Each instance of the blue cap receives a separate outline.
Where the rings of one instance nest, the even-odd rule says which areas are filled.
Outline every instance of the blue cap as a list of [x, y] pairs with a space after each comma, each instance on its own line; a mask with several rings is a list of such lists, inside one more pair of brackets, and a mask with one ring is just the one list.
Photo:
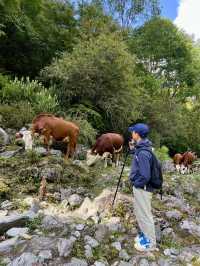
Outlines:
[[146, 138], [150, 130], [149, 129], [148, 125], [142, 123], [138, 123], [138, 124], [133, 125], [128, 128], [128, 131], [131, 132], [135, 132], [139, 134], [141, 138]]

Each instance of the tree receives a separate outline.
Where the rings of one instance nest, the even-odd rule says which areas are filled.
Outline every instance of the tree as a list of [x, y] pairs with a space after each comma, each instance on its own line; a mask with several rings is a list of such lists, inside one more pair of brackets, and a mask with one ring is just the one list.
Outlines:
[[114, 19], [115, 19], [119, 22], [122, 27], [129, 27], [141, 23], [141, 19], [143, 21], [147, 19], [152, 16], [157, 16], [161, 13], [160, 12], [159, 0], [103, 0], [105, 6], [105, 10], [107, 10], [109, 14], [112, 14]]
[[64, 50], [71, 50], [75, 41], [76, 31], [76, 23], [72, 6], [67, 2], [63, 3], [52, 0], [37, 0], [33, 1], [29, 0], [2, 0], [0, 3], [0, 60], [0, 67], [3, 72], [21, 76], [26, 75], [33, 77], [37, 75], [41, 68], [50, 63], [53, 57]]
[[72, 54], [64, 53], [61, 59], [57, 59], [48, 67], [43, 70], [42, 74], [44, 81], [55, 85], [55, 92], [62, 107], [67, 110], [70, 105], [79, 104], [87, 106], [100, 113], [107, 128], [111, 129], [122, 130], [134, 119], [136, 120], [140, 115], [138, 99], [139, 89], [137, 86], [137, 79], [134, 72], [135, 58], [128, 53], [126, 45], [115, 34], [109, 35], [102, 34], [97, 37], [78, 44], [74, 49]]
[[168, 95], [173, 98], [179, 94], [180, 97], [187, 96], [188, 88], [191, 90], [195, 83], [195, 80], [198, 74], [194, 63], [193, 48], [192, 41], [169, 20], [157, 17], [147, 22], [141, 27], [134, 31], [129, 40], [131, 52], [136, 54], [139, 59], [139, 64], [141, 68], [143, 68], [144, 72], [148, 72], [161, 81], [161, 87], [168, 90]]

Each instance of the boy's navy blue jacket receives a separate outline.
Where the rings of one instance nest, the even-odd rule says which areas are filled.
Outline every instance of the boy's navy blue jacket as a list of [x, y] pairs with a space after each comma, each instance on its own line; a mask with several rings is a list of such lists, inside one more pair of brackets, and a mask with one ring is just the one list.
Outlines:
[[151, 175], [152, 156], [151, 152], [145, 151], [140, 149], [146, 149], [152, 151], [152, 143], [147, 139], [142, 139], [141, 141], [137, 143], [133, 152], [133, 157], [132, 161], [131, 170], [129, 177], [130, 180], [132, 185], [136, 188], [140, 188], [144, 189], [145, 185], [147, 191], [153, 191], [152, 187], [149, 183], [151, 176]]

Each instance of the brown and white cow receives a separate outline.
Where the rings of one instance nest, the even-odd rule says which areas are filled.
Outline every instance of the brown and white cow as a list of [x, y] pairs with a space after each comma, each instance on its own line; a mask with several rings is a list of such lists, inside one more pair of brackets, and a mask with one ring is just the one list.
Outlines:
[[44, 136], [44, 144], [46, 144], [48, 152], [49, 153], [50, 140], [53, 139], [53, 140], [66, 142], [68, 143], [68, 147], [65, 155], [65, 159], [66, 159], [70, 156], [73, 158], [76, 147], [78, 137], [79, 133], [79, 127], [75, 124], [72, 122], [66, 121], [62, 118], [59, 118], [51, 114], [45, 113], [41, 113], [34, 118], [32, 122], [32, 134], [34, 137], [35, 133]]
[[115, 166], [118, 166], [119, 164], [120, 155], [122, 154], [124, 139], [122, 135], [115, 133], [105, 133], [107, 134], [102, 134], [96, 141], [91, 150], [88, 151], [87, 156], [87, 165], [92, 165], [96, 163], [99, 159], [101, 159], [105, 160], [105, 162], [104, 166], [107, 167], [108, 160], [111, 159], [115, 164]]
[[191, 171], [192, 166], [193, 162], [197, 159], [197, 155], [194, 152], [188, 151], [186, 152], [182, 155], [183, 159], [182, 157], [182, 162], [180, 172], [183, 174], [188, 173], [188, 175]]
[[180, 171], [183, 158], [183, 155], [179, 153], [175, 154], [173, 158], [174, 166], [179, 173]]

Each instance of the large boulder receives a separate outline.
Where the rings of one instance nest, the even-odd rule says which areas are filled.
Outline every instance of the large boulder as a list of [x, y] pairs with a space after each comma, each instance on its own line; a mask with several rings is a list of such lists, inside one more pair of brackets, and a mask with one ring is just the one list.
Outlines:
[[2, 144], [4, 145], [8, 145], [10, 140], [9, 136], [4, 129], [0, 127], [0, 136], [2, 139]]
[[22, 255], [13, 260], [13, 262], [11, 262], [9, 266], [29, 266], [38, 265], [38, 266], [42, 264], [38, 264], [39, 260], [39, 258], [33, 254], [31, 253], [23, 253]]
[[18, 237], [16, 237], [0, 242], [0, 258], [2, 254], [3, 255], [8, 254], [17, 246], [18, 246], [18, 249], [23, 246], [26, 242], [25, 240], [19, 240]]
[[24, 226], [28, 220], [33, 219], [36, 215], [35, 213], [31, 212], [27, 212], [23, 214], [12, 215], [3, 217], [1, 217], [0, 222], [0, 234], [5, 232], [9, 229], [15, 227]]

